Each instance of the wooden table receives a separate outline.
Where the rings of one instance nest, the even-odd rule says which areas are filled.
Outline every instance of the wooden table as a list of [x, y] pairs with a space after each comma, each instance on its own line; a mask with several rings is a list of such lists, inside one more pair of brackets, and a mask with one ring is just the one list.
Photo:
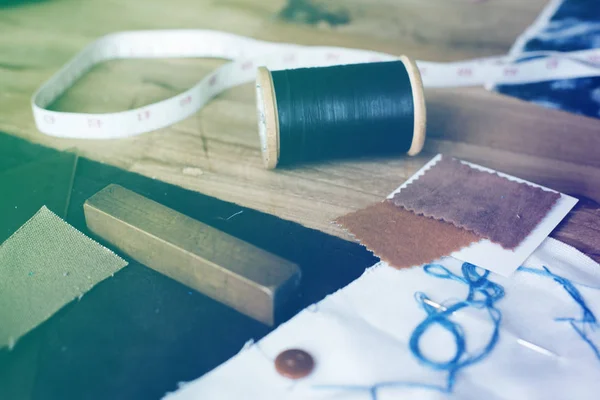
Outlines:
[[[118, 140], [64, 140], [41, 135], [34, 125], [29, 102], [34, 90], [88, 43], [101, 35], [122, 30], [180, 28], [195, 28], [223, 30], [267, 40], [364, 48], [411, 56], [419, 60], [446, 61], [506, 53], [517, 36], [537, 17], [547, 0], [512, 0], [475, 2], [467, 0], [317, 0], [218, 0], [179, 0], [156, 2], [144, 0], [31, 1], [0, 10], [0, 130], [58, 149], [75, 148], [84, 156], [245, 206], [264, 211], [346, 239], [346, 234], [329, 222], [336, 217], [381, 199], [438, 152], [482, 164], [576, 196], [600, 200], [599, 121], [548, 109], [485, 91], [481, 88], [427, 90], [428, 138], [424, 151], [419, 156], [323, 163], [267, 172], [261, 164], [252, 85], [241, 86], [222, 94], [197, 114], [173, 126], [133, 138]], [[109, 112], [133, 108], [163, 99], [187, 89], [223, 60], [192, 60], [114, 61], [98, 66], [50, 107], [58, 111]], [[576, 213], [571, 222], [586, 232], [559, 236], [591, 254], [599, 240], [600, 212], [593, 201]]]

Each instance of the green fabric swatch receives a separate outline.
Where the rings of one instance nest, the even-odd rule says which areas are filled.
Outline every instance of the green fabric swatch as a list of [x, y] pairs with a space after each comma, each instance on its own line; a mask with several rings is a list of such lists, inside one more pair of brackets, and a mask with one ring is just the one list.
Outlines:
[[19, 338], [51, 316], [69, 302], [81, 296], [96, 284], [123, 268], [128, 263], [111, 251], [97, 243], [68, 224], [44, 206], [28, 221], [0, 246], [0, 348], [7, 346], [12, 347]]

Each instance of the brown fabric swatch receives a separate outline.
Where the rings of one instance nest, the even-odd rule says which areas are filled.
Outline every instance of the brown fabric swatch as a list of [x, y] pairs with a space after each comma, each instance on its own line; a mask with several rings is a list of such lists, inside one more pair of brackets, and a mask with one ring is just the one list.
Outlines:
[[447, 255], [482, 239], [471, 232], [457, 227], [452, 224], [417, 215], [411, 212], [398, 207], [387, 200], [338, 218], [336, 222], [352, 233], [366, 247], [381, 259], [396, 268], [401, 268], [421, 265]]
[[395, 195], [393, 199], [394, 204], [419, 214], [452, 223], [458, 227], [464, 228], [501, 245], [507, 249], [513, 249], [521, 243], [546, 215], [560, 197], [560, 194], [512, 181], [495, 174], [474, 169], [452, 158], [443, 157], [440, 161], [415, 181]]

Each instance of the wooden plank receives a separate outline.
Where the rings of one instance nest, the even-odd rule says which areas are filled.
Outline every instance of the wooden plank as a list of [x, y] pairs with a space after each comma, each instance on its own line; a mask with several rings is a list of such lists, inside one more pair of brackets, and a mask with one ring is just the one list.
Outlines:
[[[395, 159], [353, 161], [317, 164], [282, 170], [266, 171], [262, 165], [256, 128], [253, 87], [248, 85], [230, 91], [209, 104], [205, 110], [168, 129], [120, 141], [86, 141], [58, 140], [37, 134], [25, 136], [32, 140], [42, 139], [48, 144], [65, 148], [77, 147], [84, 155], [216, 197], [280, 216], [329, 233], [344, 235], [331, 221], [338, 216], [383, 197], [424, 164], [434, 153], [439, 151], [491, 167], [572, 194], [599, 199], [598, 186], [594, 184], [598, 173], [596, 151], [598, 147], [598, 121], [551, 110], [478, 90], [428, 91], [428, 139], [424, 153], [415, 158], [399, 157]], [[83, 88], [74, 90], [73, 98], [67, 96], [62, 100], [67, 108], [81, 102], [87, 85], [111, 85], [110, 80], [101, 71], [82, 84]], [[141, 75], [145, 82], [140, 97], [166, 91], [163, 86], [165, 71]], [[580, 140], [587, 140], [587, 146], [574, 146], [580, 150], [562, 153], [560, 144], [564, 142], [565, 128]], [[521, 149], [519, 145], [519, 136], [544, 137], [541, 150], [535, 146], [536, 142], [524, 140]], [[544, 142], [550, 137], [557, 142], [553, 148]], [[122, 90], [114, 86], [115, 99]], [[105, 106], [99, 101], [98, 108]]]
[[523, 32], [532, 22], [548, 0], [513, 0], [491, 1], [456, 0], [378, 0], [374, 1], [354, 0], [297, 0], [289, 1], [285, 11], [291, 20], [306, 21], [320, 16], [322, 20], [343, 21], [345, 15], [350, 22], [346, 24], [340, 23], [338, 29], [352, 31], [364, 36], [370, 36], [378, 39], [397, 38], [409, 38], [416, 43], [427, 44], [436, 43], [448, 48], [495, 50], [502, 55], [514, 41], [517, 34]]
[[583, 198], [580, 202], [569, 215], [553, 233], [551, 236], [578, 249], [599, 263], [600, 263], [600, 206], [596, 203]]
[[[268, 40], [367, 48], [436, 61], [453, 60], [503, 53], [539, 12], [546, 1], [524, 2], [513, 0], [477, 3], [441, 0], [425, 2], [414, 0], [376, 0], [366, 3], [356, 0], [306, 1], [271, 0], [260, 2], [248, 0], [207, 1], [177, 0], [167, 3], [149, 3], [142, 0], [90, 0], [83, 3], [67, 0], [3, 9], [0, 18], [0, 110], [0, 130], [58, 149], [77, 148], [84, 156], [288, 219], [344, 238], [348, 236], [329, 221], [345, 213], [381, 199], [439, 151], [498, 169], [571, 194], [600, 200], [598, 147], [599, 121], [547, 109], [477, 89], [428, 90], [428, 139], [424, 153], [414, 158], [376, 159], [315, 164], [268, 172], [262, 167], [256, 123], [253, 85], [245, 85], [222, 94], [199, 113], [171, 127], [130, 139], [105, 141], [66, 140], [40, 135], [33, 122], [28, 99], [36, 88], [88, 42], [104, 34], [125, 29], [176, 28], [223, 29]], [[184, 91], [223, 61], [216, 60], [141, 60], [109, 62], [97, 67], [51, 107], [57, 111], [110, 112], [142, 106]], [[332, 24], [326, 20], [347, 13], [348, 23]]]

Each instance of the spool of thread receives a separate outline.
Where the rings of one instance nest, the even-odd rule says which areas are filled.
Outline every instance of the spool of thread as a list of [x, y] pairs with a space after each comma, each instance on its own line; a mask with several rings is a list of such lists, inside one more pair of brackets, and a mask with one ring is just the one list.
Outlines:
[[277, 166], [309, 161], [372, 155], [406, 154], [415, 155], [421, 152], [425, 139], [426, 111], [421, 76], [415, 63], [403, 55], [398, 61], [358, 64], [271, 71], [264, 67], [258, 68], [256, 88], [258, 119], [263, 160], [266, 168], [272, 169]]

